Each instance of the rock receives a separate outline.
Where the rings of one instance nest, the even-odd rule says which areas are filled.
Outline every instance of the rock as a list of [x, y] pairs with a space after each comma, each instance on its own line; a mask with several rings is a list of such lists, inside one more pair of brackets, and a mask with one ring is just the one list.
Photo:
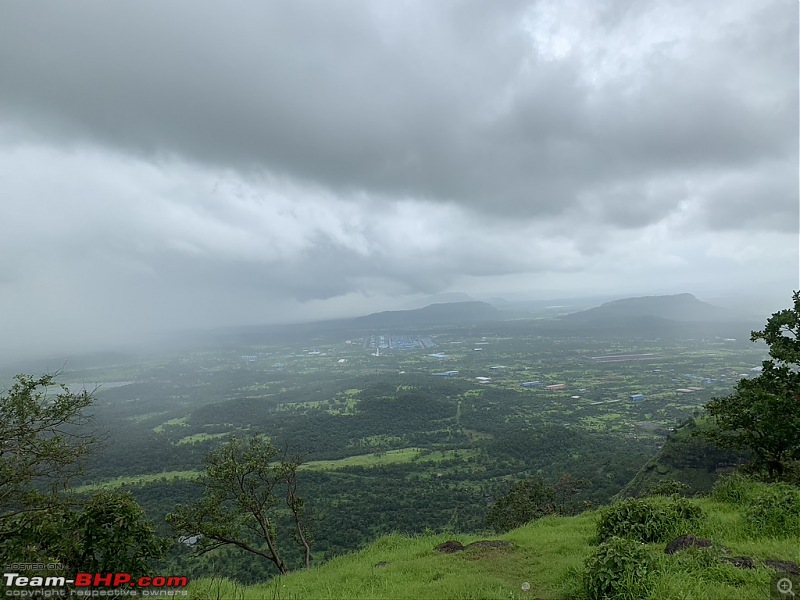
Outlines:
[[712, 543], [711, 541], [703, 538], [699, 538], [689, 534], [687, 535], [683, 535], [677, 538], [668, 544], [665, 549], [665, 554], [672, 554], [690, 547], [695, 547], [706, 548], [711, 547]]
[[499, 540], [479, 540], [481, 541], [472, 542], [466, 546], [467, 549], [472, 548], [505, 548], [512, 547], [515, 545], [511, 542]]
[[744, 556], [738, 556], [736, 557], [723, 557], [723, 560], [729, 563], [738, 568], [755, 569], [755, 564], [752, 558]]
[[779, 572], [786, 573], [793, 575], [800, 575], [800, 565], [791, 561], [765, 560], [763, 564]]
[[384, 568], [390, 565], [391, 563], [387, 561], [382, 561], [377, 563], [372, 567], [377, 568]]
[[449, 540], [435, 547], [435, 551], [436, 550], [443, 553], [452, 553], [462, 551], [466, 548], [459, 541]]
[[454, 540], [450, 540], [435, 547], [435, 550], [444, 553], [452, 553], [474, 548], [509, 548], [515, 545], [511, 542], [500, 540], [481, 540], [473, 542], [465, 546], [459, 542]]

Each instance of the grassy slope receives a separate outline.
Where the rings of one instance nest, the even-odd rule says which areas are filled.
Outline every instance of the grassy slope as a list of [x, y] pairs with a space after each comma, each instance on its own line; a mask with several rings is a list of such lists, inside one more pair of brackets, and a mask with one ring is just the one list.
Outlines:
[[647, 462], [632, 480], [621, 490], [619, 497], [639, 496], [646, 493], [653, 486], [662, 481], [674, 480], [688, 485], [687, 494], [708, 493], [721, 472], [732, 469], [732, 465], [741, 464], [746, 458], [744, 454], [739, 452], [721, 450], [693, 435], [694, 430], [698, 431], [709, 427], [709, 423], [704, 419], [696, 419], [678, 430], [674, 435], [670, 436], [657, 455]]
[[[433, 547], [449, 539], [457, 539], [465, 544], [482, 538], [459, 534], [410, 537], [392, 535], [382, 538], [360, 552], [336, 558], [309, 571], [296, 572], [257, 586], [239, 586], [227, 580], [198, 580], [190, 585], [191, 597], [202, 599], [221, 598], [262, 599], [343, 599], [508, 598], [582, 599], [581, 574], [584, 560], [596, 546], [595, 533], [599, 512], [593, 511], [574, 517], [548, 517], [492, 539], [513, 541], [515, 547], [508, 549], [473, 549], [453, 554], [439, 554]], [[747, 532], [743, 505], [704, 498], [694, 500], [707, 515], [705, 522], [695, 533], [729, 549], [733, 556], [752, 556], [759, 567], [753, 570], [739, 569], [727, 563], [688, 551], [671, 556], [663, 555], [664, 544], [652, 544], [646, 547], [656, 565], [656, 574], [649, 587], [649, 598], [664, 600], [676, 599], [723, 600], [769, 598], [769, 582], [772, 571], [759, 563], [766, 559], [789, 560], [800, 563], [800, 530], [784, 537], [751, 536]], [[390, 563], [382, 567], [374, 566], [383, 562]], [[527, 582], [530, 590], [522, 589]]]

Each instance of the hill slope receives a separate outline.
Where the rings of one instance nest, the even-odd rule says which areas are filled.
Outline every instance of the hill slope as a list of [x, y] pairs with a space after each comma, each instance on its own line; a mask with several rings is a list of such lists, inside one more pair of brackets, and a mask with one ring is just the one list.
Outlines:
[[708, 493], [719, 476], [746, 461], [748, 457], [745, 452], [720, 449], [692, 434], [697, 430], [708, 426], [706, 421], [699, 419], [690, 421], [668, 437], [664, 445], [654, 457], [648, 461], [631, 481], [619, 492], [618, 497], [635, 497], [645, 494], [660, 482], [676, 481], [687, 486], [686, 493], [690, 495]]
[[459, 323], [471, 323], [498, 320], [502, 318], [502, 313], [488, 303], [476, 301], [469, 301], [465, 302], [459, 302], [432, 304], [422, 308], [409, 310], [379, 312], [352, 319], [350, 323], [357, 328], [383, 328], [437, 325]]
[[610, 319], [614, 320], [641, 317], [650, 317], [682, 322], [720, 322], [736, 320], [739, 316], [733, 311], [700, 301], [693, 294], [684, 294], [627, 298], [604, 303], [597, 307], [571, 314], [566, 316], [565, 320], [585, 322]]
[[[434, 548], [449, 539], [455, 539], [466, 545], [479, 537], [455, 534], [408, 537], [395, 534], [382, 538], [360, 552], [336, 558], [311, 570], [296, 572], [261, 585], [239, 586], [227, 580], [198, 580], [189, 586], [191, 598], [349, 599], [510, 598], [579, 600], [586, 597], [582, 582], [584, 561], [597, 547], [596, 529], [600, 511], [591, 511], [575, 517], [548, 517], [494, 538], [513, 543], [511, 547], [476, 547], [450, 554], [442, 554]], [[747, 515], [763, 496], [771, 494], [770, 485], [735, 481], [713, 497], [692, 500], [703, 512], [705, 518], [690, 532], [709, 539], [715, 545], [709, 550], [686, 550], [670, 555], [665, 554], [665, 542], [643, 545], [650, 566], [646, 581], [647, 599], [670, 600], [690, 598], [701, 600], [747, 600], [770, 597], [770, 581], [775, 582], [775, 567], [764, 562], [772, 560], [800, 562], [800, 548], [796, 543], [797, 531], [772, 531], [768, 534], [755, 530]], [[739, 568], [725, 558], [746, 556], [751, 559], [753, 568]], [[799, 513], [791, 523], [800, 528]], [[794, 491], [796, 500], [800, 505], [800, 493]]]

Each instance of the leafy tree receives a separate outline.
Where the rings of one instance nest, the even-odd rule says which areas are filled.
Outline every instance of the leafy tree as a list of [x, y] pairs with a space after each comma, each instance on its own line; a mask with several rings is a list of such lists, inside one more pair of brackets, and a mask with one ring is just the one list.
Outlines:
[[88, 571], [109, 570], [143, 572], [149, 560], [163, 555], [166, 543], [158, 538], [141, 509], [129, 495], [102, 491], [85, 501], [69, 493], [69, 479], [81, 471], [83, 457], [90, 451], [95, 438], [84, 429], [89, 418], [83, 412], [92, 402], [92, 395], [85, 390], [79, 393], [70, 392], [66, 386], [55, 384], [55, 374], [46, 374], [36, 378], [19, 374], [6, 396], [0, 396], [0, 563], [29, 562], [43, 563], [58, 562], [74, 569]]
[[774, 360], [781, 365], [793, 365], [796, 369], [800, 364], [800, 291], [794, 291], [793, 296], [793, 308], [785, 309], [773, 314], [768, 320], [763, 331], [753, 331], [751, 337], [751, 341], [764, 340], [769, 347], [769, 353], [773, 360], [768, 361], [764, 364], [765, 368], [775, 366]]
[[84, 570], [95, 572], [131, 572], [138, 575], [145, 573], [151, 560], [161, 559], [170, 541], [157, 537], [153, 524], [146, 519], [143, 509], [128, 492], [104, 491], [93, 495], [80, 511], [69, 515], [73, 536], [65, 546], [61, 559]]
[[70, 392], [66, 386], [55, 384], [55, 375], [49, 374], [36, 378], [19, 374], [6, 396], [0, 397], [0, 538], [11, 535], [28, 522], [38, 518], [38, 514], [61, 504], [58, 491], [67, 486], [69, 479], [79, 471], [82, 458], [86, 455], [94, 439], [81, 429], [87, 420], [82, 411], [93, 402], [87, 390], [77, 394]]
[[517, 482], [512, 487], [508, 494], [499, 499], [488, 511], [486, 519], [487, 525], [500, 532], [512, 529], [531, 521], [556, 512], [555, 495], [555, 490], [540, 477], [536, 477]]
[[516, 482], [508, 493], [491, 506], [487, 514], [486, 524], [500, 533], [523, 525], [529, 522], [551, 514], [575, 514], [579, 508], [573, 504], [573, 497], [590, 483], [586, 480], [578, 479], [569, 474], [563, 474], [555, 485], [550, 485], [540, 476]]
[[753, 379], [741, 379], [732, 395], [710, 400], [704, 409], [717, 426], [703, 434], [714, 443], [725, 448], [749, 449], [754, 454], [754, 467], [767, 469], [770, 477], [783, 478], [790, 463], [800, 458], [800, 292], [793, 292], [793, 308], [774, 313], [768, 320], [764, 330], [752, 332], [751, 341], [764, 340], [769, 347], [770, 359], [764, 361], [762, 373]]
[[71, 503], [66, 497], [46, 511], [38, 513], [36, 519], [17, 519], [13, 548], [20, 562], [58, 562], [73, 571], [100, 572], [128, 572], [137, 576], [145, 574], [152, 562], [163, 557], [170, 541], [158, 536], [152, 523], [147, 519], [142, 508], [129, 493], [114, 491], [100, 491], [83, 503]]
[[281, 574], [287, 573], [288, 569], [279, 546], [280, 505], [284, 504], [291, 518], [294, 541], [303, 548], [305, 566], [309, 568], [311, 557], [308, 524], [304, 509], [304, 502], [297, 492], [297, 472], [299, 460], [286, 457], [277, 460], [278, 450], [262, 437], [253, 437], [246, 441], [233, 438], [208, 455], [205, 473], [200, 480], [204, 487], [204, 496], [191, 506], [178, 505], [175, 511], [167, 516], [167, 520], [178, 533], [185, 536], [200, 536], [199, 548], [202, 553], [223, 546], [231, 545], [261, 557], [275, 566]]

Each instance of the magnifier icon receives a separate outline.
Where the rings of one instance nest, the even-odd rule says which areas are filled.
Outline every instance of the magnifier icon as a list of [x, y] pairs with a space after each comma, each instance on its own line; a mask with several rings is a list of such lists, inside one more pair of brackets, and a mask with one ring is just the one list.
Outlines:
[[794, 599], [795, 595], [793, 591], [793, 585], [791, 580], [787, 578], [782, 578], [777, 581], [776, 587], [779, 593], [783, 595], [791, 595]]

